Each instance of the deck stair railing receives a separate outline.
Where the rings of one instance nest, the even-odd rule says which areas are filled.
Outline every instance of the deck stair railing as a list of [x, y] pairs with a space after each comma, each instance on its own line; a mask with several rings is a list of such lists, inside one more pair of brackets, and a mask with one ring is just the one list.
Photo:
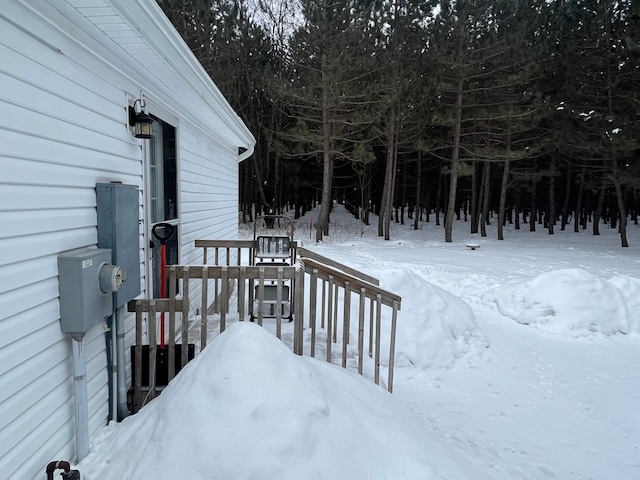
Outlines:
[[[136, 344], [134, 348], [135, 376], [132, 380], [133, 403], [139, 407], [158, 393], [151, 385], [146, 389], [141, 383], [143, 360], [143, 330], [147, 332], [149, 383], [155, 378], [156, 332], [156, 315], [168, 311], [169, 382], [177, 372], [173, 367], [177, 342], [183, 342], [177, 365], [184, 365], [187, 361], [188, 338], [189, 326], [195, 312], [199, 311], [198, 335], [201, 349], [205, 348], [213, 325], [218, 324], [218, 331], [223, 333], [230, 317], [239, 321], [254, 320], [261, 326], [269, 326], [280, 339], [290, 343], [295, 354], [322, 357], [345, 368], [356, 368], [361, 375], [372, 375], [375, 384], [381, 384], [380, 372], [383, 353], [388, 355], [386, 387], [392, 393], [397, 316], [402, 298], [379, 287], [377, 279], [304, 248], [295, 245], [292, 266], [250, 265], [254, 246], [252, 241], [198, 240], [195, 246], [203, 248], [204, 265], [167, 265], [166, 276], [170, 286], [168, 299], [142, 299], [129, 301], [128, 310], [136, 313]], [[274, 315], [267, 320], [262, 312], [267, 301], [275, 304]], [[293, 320], [289, 323], [282, 314], [282, 304], [289, 302]], [[364, 357], [369, 357], [374, 364], [367, 370]], [[292, 286], [286, 299], [285, 283]], [[267, 299], [267, 287], [275, 297]], [[236, 300], [236, 308], [232, 311], [232, 300]], [[352, 331], [358, 331], [353, 339]], [[142, 321], [146, 315], [147, 325]]]

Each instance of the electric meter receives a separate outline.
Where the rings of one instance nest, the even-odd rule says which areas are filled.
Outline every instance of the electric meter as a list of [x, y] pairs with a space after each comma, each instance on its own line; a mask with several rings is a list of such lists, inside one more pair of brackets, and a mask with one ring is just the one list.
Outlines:
[[108, 264], [105, 264], [100, 267], [99, 280], [100, 288], [103, 293], [108, 293], [118, 291], [122, 289], [126, 281], [126, 275], [125, 271], [121, 266]]

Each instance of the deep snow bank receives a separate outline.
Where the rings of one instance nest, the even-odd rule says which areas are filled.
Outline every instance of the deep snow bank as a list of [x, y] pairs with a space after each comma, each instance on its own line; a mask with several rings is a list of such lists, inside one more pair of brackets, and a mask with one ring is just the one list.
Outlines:
[[636, 307], [640, 306], [640, 280], [629, 277], [616, 277], [610, 280], [601, 278], [581, 269], [562, 269], [547, 272], [521, 284], [509, 284], [491, 293], [501, 313], [523, 324], [531, 325], [545, 332], [572, 337], [583, 337], [597, 334], [610, 335], [618, 333], [629, 334], [638, 334], [640, 322], [638, 308], [627, 308], [634, 300]]
[[[106, 429], [81, 468], [84, 478], [91, 480], [120, 480], [124, 478], [188, 479], [355, 479], [436, 479], [432, 464], [443, 465], [443, 453], [422, 423], [404, 404], [369, 380], [316, 360], [296, 356], [272, 335], [256, 325], [242, 322], [232, 325], [189, 364], [162, 394], [136, 415]], [[447, 462], [448, 455], [444, 452], [444, 460], [456, 470], [456, 462]]]
[[396, 354], [396, 366], [414, 365], [421, 369], [449, 368], [462, 359], [470, 360], [481, 353], [487, 346], [486, 338], [478, 326], [473, 312], [467, 303], [454, 295], [434, 285], [404, 266], [396, 266], [392, 268], [377, 268], [376, 272], [380, 279], [382, 287], [393, 292], [408, 292], [402, 296], [401, 312], [397, 327]]

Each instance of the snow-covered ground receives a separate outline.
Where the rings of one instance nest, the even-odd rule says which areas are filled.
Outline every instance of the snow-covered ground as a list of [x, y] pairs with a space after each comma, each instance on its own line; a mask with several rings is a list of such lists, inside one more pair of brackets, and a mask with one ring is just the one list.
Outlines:
[[[504, 242], [495, 240], [495, 226], [489, 226], [489, 238], [469, 235], [468, 223], [456, 222], [453, 243], [444, 243], [442, 228], [425, 222], [418, 231], [394, 223], [391, 242], [376, 237], [377, 225], [363, 226], [337, 205], [332, 215], [331, 237], [316, 245], [308, 228], [315, 211], [299, 221], [295, 238], [317, 252], [379, 278], [383, 288], [403, 296], [399, 314], [393, 395], [352, 372], [306, 357], [297, 357], [271, 334], [250, 322], [234, 323], [205, 349], [160, 396], [138, 414], [110, 427], [92, 444], [90, 455], [78, 466], [85, 480], [134, 479], [361, 479], [372, 480], [395, 479], [640, 479], [640, 226], [628, 225], [630, 248], [622, 249], [616, 232], [603, 225], [600, 236], [559, 230], [551, 237], [540, 227], [537, 233], [506, 227]], [[465, 247], [469, 240], [481, 244], [475, 251]]]

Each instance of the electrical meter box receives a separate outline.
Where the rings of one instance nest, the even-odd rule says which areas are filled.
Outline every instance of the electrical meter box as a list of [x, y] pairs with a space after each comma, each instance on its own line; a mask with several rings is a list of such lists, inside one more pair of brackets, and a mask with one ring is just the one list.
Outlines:
[[113, 314], [112, 299], [114, 291], [126, 284], [124, 270], [118, 266], [111, 265], [111, 250], [105, 249], [86, 248], [65, 253], [58, 257], [58, 263], [61, 329], [65, 333], [81, 336], [94, 326], [104, 321], [105, 317]]
[[114, 292], [114, 302], [117, 309], [141, 294], [140, 281], [140, 247], [139, 218], [140, 204], [139, 189], [134, 185], [128, 185], [117, 182], [96, 184], [97, 223], [98, 237], [98, 248], [111, 249], [113, 263], [123, 267], [127, 275], [127, 280], [122, 289]]

